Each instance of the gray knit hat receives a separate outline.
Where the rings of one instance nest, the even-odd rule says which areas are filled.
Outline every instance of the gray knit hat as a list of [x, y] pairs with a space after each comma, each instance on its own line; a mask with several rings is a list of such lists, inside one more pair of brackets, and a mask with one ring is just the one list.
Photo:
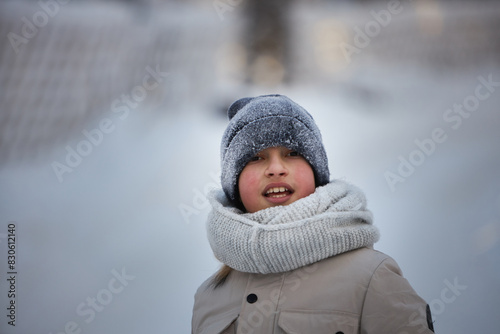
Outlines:
[[240, 174], [245, 166], [255, 154], [270, 147], [283, 146], [296, 151], [308, 161], [314, 171], [316, 186], [321, 186], [329, 183], [329, 173], [327, 157], [322, 141], [321, 134], [312, 117], [306, 110], [285, 96], [281, 95], [267, 95], [251, 98], [242, 98], [233, 103], [228, 110], [229, 123], [223, 136], [221, 144], [221, 179], [222, 187], [227, 197], [235, 204], [239, 203], [238, 180]]

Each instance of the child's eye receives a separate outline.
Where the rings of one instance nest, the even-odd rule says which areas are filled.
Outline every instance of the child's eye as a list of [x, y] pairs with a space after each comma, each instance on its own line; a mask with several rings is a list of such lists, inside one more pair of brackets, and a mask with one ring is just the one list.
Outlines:
[[297, 151], [292, 151], [288, 153], [289, 156], [293, 156], [293, 157], [297, 156], [301, 156], [300, 155]]
[[261, 157], [259, 156], [254, 156], [249, 160], [252, 161], [257, 161], [261, 159]]

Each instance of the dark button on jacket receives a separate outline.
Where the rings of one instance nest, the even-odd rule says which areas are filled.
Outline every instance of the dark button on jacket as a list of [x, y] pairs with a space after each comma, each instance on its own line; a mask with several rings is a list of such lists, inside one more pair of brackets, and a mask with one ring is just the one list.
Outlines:
[[257, 295], [252, 293], [247, 296], [247, 302], [251, 304], [255, 303], [258, 299]]

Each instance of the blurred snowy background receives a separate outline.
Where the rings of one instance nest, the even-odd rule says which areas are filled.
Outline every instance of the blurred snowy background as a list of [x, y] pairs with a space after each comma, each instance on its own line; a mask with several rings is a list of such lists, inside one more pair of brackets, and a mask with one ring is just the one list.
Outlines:
[[[249, 1], [233, 0], [181, 1], [140, 0], [118, 1], [1, 1], [0, 6], [0, 307], [0, 334], [113, 333], [189, 333], [193, 298], [197, 286], [219, 267], [206, 240], [204, 223], [209, 209], [204, 194], [218, 183], [220, 138], [227, 123], [225, 112], [230, 103], [240, 97], [271, 93], [284, 93], [309, 110], [321, 127], [333, 177], [348, 180], [365, 190], [382, 237], [376, 248], [395, 258], [418, 293], [432, 305], [437, 333], [497, 333], [500, 326], [498, 314], [500, 264], [500, 3], [494, 1], [403, 0], [399, 1]], [[9, 325], [8, 238], [8, 224], [16, 225], [16, 327]]]

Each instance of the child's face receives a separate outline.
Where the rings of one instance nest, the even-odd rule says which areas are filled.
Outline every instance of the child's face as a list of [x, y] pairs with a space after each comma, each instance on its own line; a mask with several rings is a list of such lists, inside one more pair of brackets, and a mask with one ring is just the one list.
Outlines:
[[239, 177], [239, 191], [240, 197], [245, 208], [248, 212], [252, 213], [269, 207], [281, 205], [288, 205], [301, 198], [303, 198], [311, 194], [315, 191], [315, 182], [313, 170], [307, 161], [296, 152], [281, 146], [279, 147], [273, 147], [260, 151], [244, 168]]

